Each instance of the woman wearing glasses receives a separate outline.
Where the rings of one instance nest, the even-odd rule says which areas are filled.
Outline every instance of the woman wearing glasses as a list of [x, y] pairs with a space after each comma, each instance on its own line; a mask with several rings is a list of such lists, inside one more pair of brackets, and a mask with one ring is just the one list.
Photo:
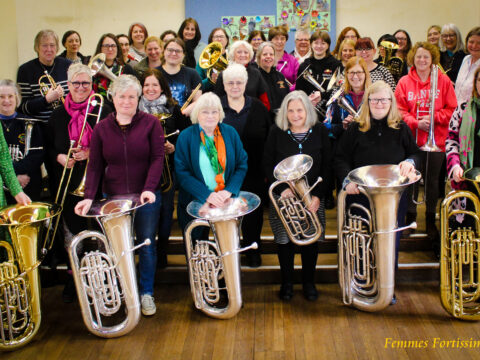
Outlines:
[[[186, 66], [181, 66], [185, 56], [185, 43], [180, 38], [175, 38], [167, 41], [165, 45], [164, 56], [164, 61], [162, 66], [158, 68], [166, 79], [169, 85], [173, 97], [182, 108], [194, 90], [201, 82], [200, 77], [196, 71]], [[181, 112], [185, 115], [189, 116], [194, 106], [195, 102], [202, 94], [202, 90], [200, 88], [193, 96], [192, 102]]]
[[464, 45], [460, 31], [455, 24], [450, 23], [442, 26], [439, 45], [440, 49], [440, 63], [442, 67], [451, 80], [455, 82], [464, 57], [466, 56], [464, 49]]
[[[417, 42], [413, 47], [408, 56], [408, 62], [413, 64], [408, 75], [401, 78], [398, 84], [395, 94], [400, 112], [404, 121], [410, 128], [419, 147], [426, 144], [430, 127], [430, 116], [429, 112], [431, 103], [430, 92], [432, 83], [431, 76], [432, 65], [438, 65], [439, 59], [439, 52], [436, 46], [427, 42]], [[448, 76], [438, 70], [437, 81], [437, 95], [435, 99], [434, 118], [434, 136], [436, 145], [440, 148], [442, 152], [422, 152], [419, 166], [426, 181], [426, 215], [427, 233], [431, 240], [435, 250], [438, 251], [439, 241], [439, 235], [435, 223], [435, 216], [439, 191], [439, 181], [440, 173], [445, 157], [445, 141], [447, 136], [449, 120], [457, 104], [456, 98], [452, 83]], [[407, 217], [407, 222], [416, 220], [416, 206], [412, 201], [409, 205]], [[428, 153], [428, 168], [426, 170], [427, 160]]]

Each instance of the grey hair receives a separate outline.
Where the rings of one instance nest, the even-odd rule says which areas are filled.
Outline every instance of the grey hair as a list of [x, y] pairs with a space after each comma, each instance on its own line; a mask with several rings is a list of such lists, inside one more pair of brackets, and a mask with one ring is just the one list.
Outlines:
[[71, 65], [70, 65], [67, 72], [67, 77], [69, 82], [70, 82], [78, 75], [83, 73], [87, 75], [91, 81], [92, 79], [92, 72], [90, 68], [86, 65], [79, 63], [75, 63]]
[[139, 98], [142, 93], [142, 88], [139, 81], [135, 76], [131, 75], [120, 75], [117, 79], [113, 81], [108, 91], [113, 98], [117, 93], [123, 93], [129, 90], [132, 86], [136, 91]]
[[247, 50], [249, 52], [250, 60], [253, 58], [254, 54], [253, 47], [247, 41], [243, 40], [238, 40], [233, 43], [233, 44], [229, 46], [228, 50], [227, 59], [229, 62], [234, 62], [234, 58], [235, 52], [239, 47], [244, 46]]
[[8, 79], [1, 79], [0, 82], [0, 87], [8, 87], [12, 88], [15, 94], [16, 100], [16, 107], [18, 107], [20, 105], [21, 101], [21, 93], [19, 85], [12, 80]]
[[306, 121], [305, 125], [309, 128], [312, 128], [317, 122], [317, 116], [314, 108], [310, 100], [304, 91], [300, 90], [295, 90], [297, 91], [290, 92], [284, 99], [276, 116], [275, 122], [278, 127], [284, 131], [288, 130], [290, 125], [287, 115], [288, 113], [287, 111], [289, 103], [294, 100], [299, 100], [303, 103], [306, 113]]
[[224, 84], [226, 83], [224, 82], [230, 81], [234, 79], [240, 78], [246, 83], [248, 80], [248, 74], [246, 69], [245, 66], [236, 63], [232, 63], [223, 71], [222, 75]]
[[307, 29], [301, 28], [299, 29], [295, 32], [295, 40], [297, 40], [300, 34], [304, 34], [308, 35], [309, 40], [311, 35], [311, 34]]
[[267, 42], [262, 42], [259, 46], [256, 53], [256, 61], [259, 66], [260, 62], [260, 58], [263, 53], [264, 48], [267, 47], [267, 46], [272, 48], [275, 56], [276, 50], [275, 52], [275, 48], [273, 45], [270, 41], [265, 41]]
[[219, 97], [215, 94], [211, 92], [206, 93], [201, 95], [195, 103], [195, 105], [191, 113], [190, 117], [192, 124], [198, 123], [198, 116], [201, 110], [208, 108], [216, 108], [219, 112], [219, 118], [220, 116], [219, 122], [222, 122], [225, 116], [221, 102]]
[[[442, 26], [441, 30], [441, 34], [443, 34], [447, 32], [447, 31], [451, 31], [455, 32], [457, 40], [457, 43], [455, 48], [453, 52], [455, 53], [460, 50], [464, 50], [464, 45], [459, 28], [454, 24], [453, 23], [449, 23]], [[441, 38], [441, 36], [439, 42], [439, 47], [441, 51], [445, 51], [447, 50]]]
[[39, 51], [39, 48], [41, 40], [46, 37], [53, 37], [55, 41], [56, 45], [57, 52], [58, 52], [59, 46], [59, 38], [57, 34], [52, 30], [48, 29], [46, 29], [38, 32], [34, 40], [34, 50], [38, 55]]

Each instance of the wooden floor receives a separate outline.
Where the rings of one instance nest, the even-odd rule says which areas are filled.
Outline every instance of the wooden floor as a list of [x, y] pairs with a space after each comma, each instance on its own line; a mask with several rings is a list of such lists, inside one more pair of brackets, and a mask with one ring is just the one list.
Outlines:
[[[244, 285], [243, 290], [244, 307], [235, 318], [228, 320], [211, 319], [193, 308], [189, 287], [185, 285], [161, 286], [156, 287], [157, 314], [149, 318], [142, 318], [138, 326], [128, 335], [115, 339], [101, 339], [89, 333], [82, 322], [78, 302], [71, 304], [62, 303], [60, 285], [43, 290], [43, 318], [40, 330], [34, 340], [25, 347], [14, 352], [2, 354], [1, 359], [184, 359], [435, 359], [479, 359], [479, 348], [455, 349], [443, 347], [450, 340], [480, 340], [480, 322], [472, 323], [452, 319], [441, 307], [438, 294], [438, 283], [423, 283], [399, 284], [396, 289], [398, 303], [379, 313], [365, 313], [345, 306], [341, 303], [339, 286], [335, 284], [319, 284], [320, 297], [314, 304], [303, 299], [300, 287], [295, 286], [295, 296], [289, 304], [281, 301], [277, 298], [278, 285]], [[416, 341], [417, 347], [403, 348], [392, 348], [392, 344], [399, 345], [398, 341]]]

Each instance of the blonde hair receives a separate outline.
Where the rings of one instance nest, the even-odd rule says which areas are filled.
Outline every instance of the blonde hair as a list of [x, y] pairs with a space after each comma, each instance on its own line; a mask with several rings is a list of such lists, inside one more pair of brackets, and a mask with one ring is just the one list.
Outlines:
[[16, 101], [16, 107], [18, 107], [20, 105], [21, 101], [21, 91], [19, 85], [14, 82], [13, 80], [7, 79], [1, 79], [0, 82], [0, 87], [8, 87], [12, 89], [15, 95]]
[[368, 87], [372, 86], [371, 85], [371, 81], [370, 74], [368, 68], [364, 59], [360, 57], [354, 56], [348, 60], [345, 66], [345, 79], [344, 88], [346, 93], [350, 92], [352, 89], [350, 83], [348, 79], [348, 71], [353, 67], [356, 65], [360, 65], [363, 70], [365, 74], [365, 78], [363, 86], [365, 91]]
[[387, 124], [390, 128], [397, 129], [399, 128], [400, 121], [402, 120], [401, 114], [398, 110], [395, 96], [390, 86], [382, 80], [379, 80], [372, 84], [370, 87], [366, 88], [363, 99], [363, 104], [360, 111], [359, 117], [356, 121], [358, 122], [360, 131], [364, 132], [368, 131], [371, 127], [371, 120], [369, 99], [370, 95], [375, 94], [383, 90], [387, 91], [391, 99], [390, 108], [387, 117]]

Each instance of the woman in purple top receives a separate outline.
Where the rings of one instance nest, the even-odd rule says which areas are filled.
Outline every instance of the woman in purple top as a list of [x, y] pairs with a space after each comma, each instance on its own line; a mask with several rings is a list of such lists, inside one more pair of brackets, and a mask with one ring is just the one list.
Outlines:
[[285, 45], [288, 39], [288, 31], [286, 27], [282, 26], [277, 26], [270, 29], [268, 35], [269, 41], [273, 43], [275, 50], [276, 69], [283, 74], [288, 81], [293, 85], [295, 84], [298, 70], [299, 64], [297, 60], [293, 55], [289, 54], [285, 51]]
[[[121, 75], [113, 83], [110, 90], [112, 94], [115, 111], [95, 126], [90, 145], [90, 158], [88, 166], [85, 190], [85, 199], [79, 202], [75, 208], [77, 214], [84, 215], [89, 211], [101, 179], [103, 177], [102, 191], [107, 197], [115, 195], [139, 193], [141, 202], [147, 204], [136, 211], [135, 222], [136, 239], [140, 244], [148, 238], [154, 240], [159, 216], [161, 200], [160, 180], [163, 168], [164, 154], [164, 137], [161, 125], [157, 118], [152, 115], [137, 110], [138, 102], [142, 89], [137, 79], [131, 75]], [[139, 248], [139, 288], [141, 297], [142, 311], [143, 315], [153, 315], [156, 311], [153, 295], [153, 289], [156, 265], [156, 249], [155, 240], [150, 245]]]

